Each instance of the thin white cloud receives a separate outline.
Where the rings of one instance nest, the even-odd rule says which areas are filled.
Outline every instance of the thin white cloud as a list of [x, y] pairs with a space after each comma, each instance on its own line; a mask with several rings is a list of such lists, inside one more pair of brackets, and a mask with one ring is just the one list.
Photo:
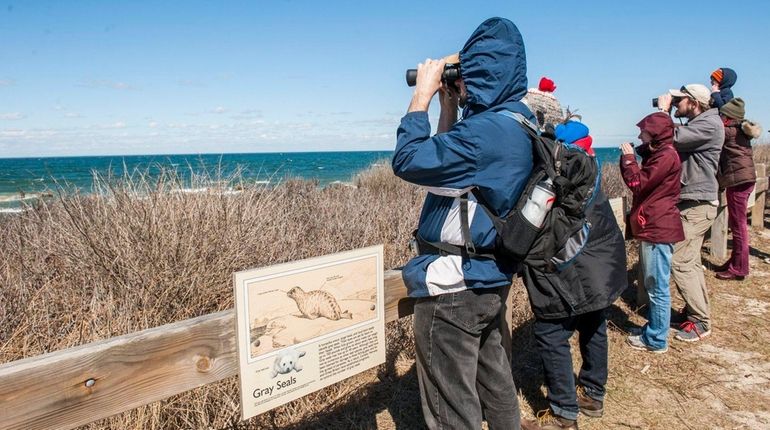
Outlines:
[[63, 115], [67, 118], [81, 118], [84, 116], [79, 113], [75, 112], [67, 112]]
[[155, 121], [151, 121], [148, 123], [148, 127], [153, 128], [157, 128], [159, 124]]
[[193, 80], [189, 79], [178, 80], [179, 85], [185, 87], [190, 87], [199, 88], [206, 87], [206, 84], [200, 81]]
[[24, 114], [17, 112], [12, 112], [8, 113], [0, 113], [0, 120], [18, 120], [22, 119], [26, 117]]
[[219, 106], [212, 110], [212, 113], [221, 114], [227, 112], [227, 109], [221, 106]]
[[88, 129], [109, 130], [126, 128], [126, 123], [122, 121], [116, 121], [118, 122], [107, 124], [102, 124], [85, 127]]
[[107, 80], [90, 80], [82, 82], [77, 86], [91, 88], [100, 88], [120, 90], [137, 90], [138, 88], [130, 84], [123, 82], [119, 82]]
[[13, 80], [9, 79], [0, 79], [0, 87], [6, 87], [13, 86], [15, 82]]

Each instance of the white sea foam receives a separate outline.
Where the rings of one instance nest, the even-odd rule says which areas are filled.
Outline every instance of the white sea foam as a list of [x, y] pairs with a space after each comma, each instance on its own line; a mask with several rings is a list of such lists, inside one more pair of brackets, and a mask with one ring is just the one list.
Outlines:
[[10, 214], [21, 213], [25, 211], [25, 209], [21, 208], [0, 208], [0, 214]]
[[209, 191], [209, 188], [205, 187], [201, 187], [203, 188], [186, 188], [174, 190], [171, 190], [171, 192], [176, 193], [184, 193], [189, 194], [204, 193]]
[[17, 202], [36, 199], [40, 197], [40, 195], [36, 193], [30, 193], [26, 194], [22, 197], [19, 193], [9, 193], [5, 194], [0, 194], [0, 202]]

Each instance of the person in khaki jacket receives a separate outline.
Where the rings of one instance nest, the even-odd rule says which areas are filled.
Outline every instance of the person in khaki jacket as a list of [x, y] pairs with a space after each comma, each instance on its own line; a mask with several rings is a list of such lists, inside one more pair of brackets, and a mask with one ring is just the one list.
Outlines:
[[689, 84], [660, 96], [657, 101], [661, 111], [668, 113], [672, 106], [676, 108], [674, 117], [687, 119], [687, 124], [675, 127], [674, 146], [680, 156], [682, 167], [680, 201], [678, 205], [686, 239], [675, 244], [672, 262], [672, 278], [686, 305], [680, 315], [672, 315], [672, 323], [680, 323], [674, 339], [689, 342], [696, 342], [711, 334], [709, 301], [700, 254], [705, 235], [712, 225], [717, 213], [718, 197], [717, 168], [725, 135], [724, 126], [717, 109], [709, 107], [711, 92], [702, 84]]

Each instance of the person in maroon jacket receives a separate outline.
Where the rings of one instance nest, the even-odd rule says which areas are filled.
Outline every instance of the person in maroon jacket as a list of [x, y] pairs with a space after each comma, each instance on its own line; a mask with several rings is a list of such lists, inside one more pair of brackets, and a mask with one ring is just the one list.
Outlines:
[[721, 266], [717, 267], [716, 278], [724, 280], [743, 280], [749, 273], [749, 239], [746, 212], [749, 197], [755, 185], [756, 177], [751, 140], [761, 135], [761, 126], [745, 119], [745, 102], [740, 98], [733, 98], [719, 109], [724, 122], [725, 132], [725, 140], [720, 158], [717, 177], [720, 187], [726, 189], [728, 212], [728, 224], [733, 236], [733, 245], [730, 259]]
[[642, 167], [637, 164], [632, 145], [624, 142], [621, 147], [620, 168], [624, 181], [633, 194], [630, 222], [632, 233], [639, 242], [639, 267], [642, 272], [644, 286], [649, 296], [649, 318], [639, 335], [628, 336], [627, 344], [635, 349], [664, 354], [668, 349], [668, 332], [670, 323], [671, 303], [669, 284], [674, 243], [684, 240], [684, 232], [677, 206], [680, 196], [680, 186], [681, 164], [679, 156], [673, 145], [674, 126], [670, 116], [660, 111], [644, 117], [637, 125], [641, 130], [639, 137], [643, 144], [636, 151], [642, 158]]

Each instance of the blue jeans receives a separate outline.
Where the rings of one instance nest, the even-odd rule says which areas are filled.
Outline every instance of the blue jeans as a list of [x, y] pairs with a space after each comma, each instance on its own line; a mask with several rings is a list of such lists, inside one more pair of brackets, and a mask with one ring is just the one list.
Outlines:
[[579, 411], [577, 401], [571, 350], [569, 340], [577, 329], [579, 336], [579, 342], [582, 364], [578, 377], [578, 383], [584, 387], [586, 395], [596, 400], [603, 401], [608, 374], [608, 349], [606, 315], [606, 309], [566, 318], [548, 320], [535, 319], [534, 336], [543, 367], [548, 401], [554, 414], [566, 419], [577, 420]]
[[487, 420], [490, 429], [520, 429], [520, 414], [517, 393], [512, 377], [510, 364], [501, 343], [500, 312], [502, 305], [499, 288], [481, 288], [417, 299], [414, 308], [414, 331], [417, 360], [417, 368], [423, 414], [429, 429], [480, 429], [483, 417]]
[[648, 322], [643, 328], [641, 336], [644, 343], [653, 349], [662, 349], [667, 347], [670, 322], [671, 304], [669, 281], [670, 280], [673, 244], [662, 244], [640, 241], [639, 252], [639, 266], [642, 272], [644, 285], [649, 297], [649, 307]]

